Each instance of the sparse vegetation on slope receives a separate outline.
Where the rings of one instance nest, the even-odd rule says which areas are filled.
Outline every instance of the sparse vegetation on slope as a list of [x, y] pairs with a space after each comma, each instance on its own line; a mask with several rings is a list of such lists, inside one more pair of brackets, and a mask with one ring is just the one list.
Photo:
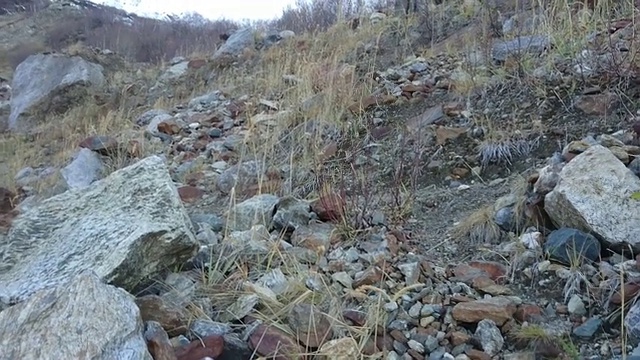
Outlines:
[[[633, 195], [640, 191], [640, 140], [631, 128], [638, 114], [637, 10], [631, 1], [570, 2], [566, 1], [383, 1], [317, 0], [285, 10], [280, 18], [248, 25], [190, 17], [154, 20], [79, 1], [57, 2], [36, 11], [12, 12], [0, 16], [0, 77], [8, 79], [0, 98], [0, 164], [0, 262], [0, 347], [25, 328], [37, 339], [38, 325], [22, 324], [22, 303], [41, 301], [32, 293], [46, 285], [67, 286], [89, 298], [104, 290], [94, 276], [73, 277], [80, 270], [92, 269], [102, 281], [124, 288], [137, 299], [114, 305], [98, 295], [96, 303], [115, 312], [139, 308], [146, 332], [125, 316], [90, 341], [99, 349], [105, 340], [118, 345], [128, 333], [148, 343], [133, 350], [177, 359], [276, 356], [293, 359], [418, 358], [440, 359], [623, 358], [637, 346], [640, 285], [637, 261], [640, 214]], [[46, 321], [76, 321], [77, 314], [57, 309]], [[54, 291], [42, 298], [59, 298], [83, 310], [86, 298], [70, 299]], [[40, 78], [26, 66], [51, 72]]]

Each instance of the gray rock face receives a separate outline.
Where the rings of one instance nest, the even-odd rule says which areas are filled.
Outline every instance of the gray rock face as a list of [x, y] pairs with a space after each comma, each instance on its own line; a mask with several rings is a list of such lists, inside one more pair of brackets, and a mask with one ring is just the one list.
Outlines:
[[70, 57], [59, 54], [36, 54], [30, 56], [16, 67], [12, 83], [11, 112], [9, 116], [9, 129], [13, 131], [27, 130], [33, 123], [32, 114], [40, 112], [64, 111], [70, 108], [74, 100], [81, 96], [85, 95], [90, 88], [101, 88], [105, 82], [102, 66], [87, 61], [77, 56]]
[[40, 291], [26, 301], [0, 312], [0, 345], [3, 359], [104, 359], [151, 360], [143, 335], [143, 325], [138, 308], [135, 304], [132, 296], [121, 289], [102, 283], [98, 275], [92, 272], [85, 272], [56, 287]]
[[640, 207], [637, 201], [631, 200], [631, 195], [635, 192], [640, 191], [640, 181], [623, 163], [619, 161], [611, 151], [600, 145], [593, 145], [565, 165], [560, 173], [560, 179], [554, 190], [545, 196], [545, 210], [556, 225], [575, 228], [585, 232], [594, 234], [611, 246], [619, 246], [627, 243], [640, 250]]
[[177, 79], [184, 75], [188, 71], [188, 67], [189, 61], [184, 60], [180, 62], [173, 64], [160, 76], [160, 81], [168, 81]]
[[212, 57], [212, 59], [217, 59], [224, 55], [233, 55], [231, 56], [239, 55], [245, 48], [253, 46], [255, 42], [254, 37], [253, 29], [249, 27], [240, 29], [233, 33], [221, 47], [216, 51]]
[[105, 167], [100, 157], [97, 153], [85, 148], [81, 148], [74, 158], [71, 163], [61, 170], [61, 173], [66, 182], [69, 189], [80, 189], [88, 186], [93, 182], [97, 180], [102, 176]]
[[272, 225], [274, 209], [279, 199], [277, 196], [269, 194], [261, 194], [246, 200], [236, 205], [228, 211], [226, 228], [230, 231], [242, 231], [251, 229], [255, 225], [262, 225], [269, 229]]
[[16, 218], [5, 242], [0, 245], [0, 301], [22, 301], [38, 290], [56, 285], [85, 270], [91, 269], [107, 282], [130, 290], [146, 277], [155, 273], [160, 269], [182, 263], [194, 255], [198, 247], [189, 218], [164, 163], [160, 157], [152, 156], [120, 170], [84, 189], [69, 191], [45, 200]]

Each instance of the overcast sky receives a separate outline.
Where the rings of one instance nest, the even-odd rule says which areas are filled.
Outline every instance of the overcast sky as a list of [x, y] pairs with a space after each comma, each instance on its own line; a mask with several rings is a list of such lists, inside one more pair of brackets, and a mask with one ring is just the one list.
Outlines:
[[[141, 15], [157, 13], [164, 14], [177, 14], [189, 12], [197, 12], [206, 18], [213, 19], [225, 18], [235, 20], [252, 19], [250, 20], [267, 19], [271, 19], [280, 15], [283, 9], [288, 5], [293, 5], [296, 0], [92, 0], [93, 2], [118, 7], [129, 12], [133, 12]], [[136, 3], [140, 4], [132, 5]]]

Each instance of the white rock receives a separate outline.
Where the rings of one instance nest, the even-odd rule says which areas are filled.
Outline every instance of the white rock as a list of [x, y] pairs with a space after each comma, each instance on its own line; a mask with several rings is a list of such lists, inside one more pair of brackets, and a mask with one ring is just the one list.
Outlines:
[[529, 249], [533, 249], [540, 248], [542, 239], [543, 238], [541, 233], [539, 232], [532, 232], [530, 233], [526, 233], [521, 235], [520, 238], [521, 243], [522, 243]]
[[631, 199], [632, 193], [640, 191], [640, 179], [636, 176], [606, 148], [600, 145], [593, 145], [566, 164], [560, 173], [560, 179], [554, 190], [545, 196], [545, 209], [548, 214], [555, 224], [578, 229], [586, 232], [590, 232], [598, 236], [610, 245], [620, 246], [627, 243], [640, 249], [640, 201]]

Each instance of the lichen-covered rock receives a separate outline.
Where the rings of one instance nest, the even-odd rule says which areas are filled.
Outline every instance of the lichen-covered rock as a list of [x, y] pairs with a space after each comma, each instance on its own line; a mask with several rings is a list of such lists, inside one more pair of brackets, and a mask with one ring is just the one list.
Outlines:
[[105, 83], [102, 66], [85, 60], [77, 56], [70, 57], [62, 54], [36, 54], [28, 57], [16, 67], [12, 83], [11, 112], [9, 116], [9, 129], [13, 131], [28, 130], [33, 124], [34, 114], [39, 113], [60, 112], [68, 110], [81, 97], [87, 95], [90, 91], [102, 88]]
[[144, 327], [137, 307], [132, 296], [121, 289], [103, 283], [97, 274], [89, 271], [78, 275], [66, 282], [62, 282], [55, 287], [39, 291], [26, 301], [0, 312], [0, 347], [3, 359], [106, 359], [151, 360], [143, 335]]
[[0, 245], [0, 301], [22, 301], [38, 290], [57, 285], [82, 271], [91, 269], [106, 281], [130, 290], [142, 280], [161, 269], [183, 263], [196, 253], [198, 245], [192, 231], [192, 225], [163, 161], [158, 156], [151, 156], [118, 171], [84, 189], [69, 191], [43, 201], [17, 217], [4, 243]]
[[555, 188], [545, 198], [545, 210], [556, 225], [560, 227], [569, 227], [593, 234], [598, 237], [610, 246], [617, 247], [627, 243], [640, 250], [640, 203], [630, 197], [635, 192], [640, 191], [640, 179], [633, 174], [610, 150], [600, 145], [593, 145], [577, 156], [564, 166], [560, 173], [560, 178]]

